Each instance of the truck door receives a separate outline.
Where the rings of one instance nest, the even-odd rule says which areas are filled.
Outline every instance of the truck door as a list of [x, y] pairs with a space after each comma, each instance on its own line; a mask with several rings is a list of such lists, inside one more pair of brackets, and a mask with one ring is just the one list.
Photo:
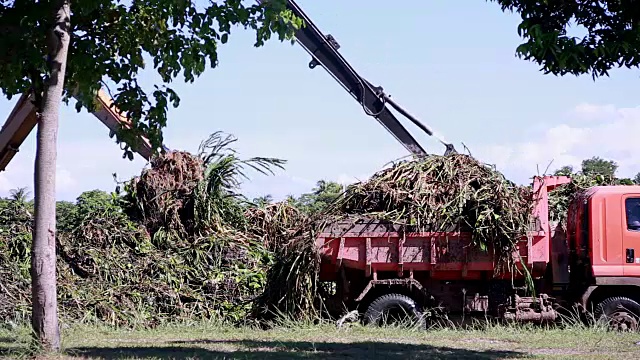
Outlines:
[[623, 270], [624, 276], [640, 276], [640, 195], [634, 194], [623, 195], [623, 229], [622, 233], [623, 241], [622, 248], [623, 254]]

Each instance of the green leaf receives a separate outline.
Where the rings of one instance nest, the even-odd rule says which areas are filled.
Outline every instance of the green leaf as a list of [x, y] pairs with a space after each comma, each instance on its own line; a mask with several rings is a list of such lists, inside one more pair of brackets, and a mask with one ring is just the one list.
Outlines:
[[[517, 34], [525, 41], [517, 47], [516, 53], [520, 58], [537, 63], [545, 74], [563, 75], [570, 74], [575, 75], [590, 74], [593, 79], [607, 74], [614, 67], [638, 68], [640, 64], [640, 29], [637, 25], [637, 18], [630, 15], [636, 13], [637, 4], [631, 1], [615, 2], [615, 7], [611, 2], [601, 1], [589, 2], [574, 0], [563, 1], [509, 0], [490, 0], [501, 5], [501, 11], [518, 12], [522, 19], [516, 30]], [[581, 39], [567, 35], [571, 26], [580, 28], [586, 33]]]

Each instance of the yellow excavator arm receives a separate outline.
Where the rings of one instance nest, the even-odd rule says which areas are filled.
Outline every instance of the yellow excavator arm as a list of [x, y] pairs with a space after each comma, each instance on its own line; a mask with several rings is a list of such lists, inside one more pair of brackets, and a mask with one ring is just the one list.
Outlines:
[[[0, 131], [0, 171], [4, 171], [19, 149], [19, 148], [37, 124], [36, 111], [31, 94], [23, 94], [20, 98]], [[112, 105], [114, 100], [105, 92], [101, 89], [97, 94], [96, 99], [98, 106], [93, 114], [113, 132], [117, 131], [121, 126], [126, 128], [130, 126], [130, 122], [124, 115], [120, 114], [116, 107]], [[151, 146], [148, 139], [142, 138], [139, 146], [135, 147], [132, 146], [133, 150], [142, 156], [145, 160], [149, 160], [152, 154]]]

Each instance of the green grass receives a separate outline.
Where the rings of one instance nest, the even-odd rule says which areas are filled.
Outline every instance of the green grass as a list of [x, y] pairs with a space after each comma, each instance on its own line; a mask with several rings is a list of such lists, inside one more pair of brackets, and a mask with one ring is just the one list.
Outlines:
[[[43, 358], [60, 359], [312, 359], [412, 359], [435, 358], [468, 359], [547, 358], [559, 359], [568, 358], [595, 359], [627, 359], [640, 357], [640, 335], [608, 332], [603, 330], [578, 327], [563, 330], [526, 327], [490, 326], [481, 330], [461, 330], [457, 329], [425, 331], [403, 328], [373, 328], [356, 325], [338, 329], [333, 325], [299, 325], [266, 330], [247, 328], [233, 328], [211, 324], [192, 326], [167, 326], [152, 330], [122, 330], [94, 327], [73, 327], [62, 331], [64, 354]], [[28, 353], [28, 328], [11, 331], [0, 330], [0, 359], [26, 358]]]

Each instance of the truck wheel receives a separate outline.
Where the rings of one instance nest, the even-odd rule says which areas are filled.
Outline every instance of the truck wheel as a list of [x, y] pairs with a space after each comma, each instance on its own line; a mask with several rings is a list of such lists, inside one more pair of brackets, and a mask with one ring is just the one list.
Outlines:
[[595, 319], [598, 321], [605, 321], [613, 330], [622, 331], [637, 331], [639, 326], [640, 310], [640, 303], [626, 297], [612, 297], [604, 300], [597, 307], [595, 313]]
[[407, 320], [414, 322], [418, 322], [418, 326], [422, 326], [424, 322], [422, 311], [415, 301], [409, 297], [404, 295], [392, 293], [380, 296], [370, 304], [365, 313], [364, 318], [366, 324], [373, 324], [380, 325], [392, 323], [396, 321], [403, 322]]

